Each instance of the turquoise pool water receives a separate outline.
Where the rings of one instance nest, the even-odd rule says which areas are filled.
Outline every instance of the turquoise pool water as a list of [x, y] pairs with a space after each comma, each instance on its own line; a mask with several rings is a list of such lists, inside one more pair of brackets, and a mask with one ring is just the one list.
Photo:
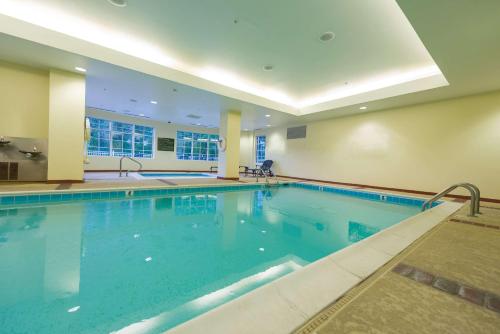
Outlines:
[[74, 202], [0, 206], [0, 333], [159, 333], [325, 256], [358, 241], [419, 212], [418, 205], [394, 204], [290, 186], [277, 188], [234, 191], [206, 191], [196, 194], [180, 194], [128, 199], [122, 198]]
[[215, 176], [207, 173], [171, 173], [165, 172], [163, 173], [139, 173], [141, 176], [149, 178], [190, 178], [209, 177], [213, 177]]

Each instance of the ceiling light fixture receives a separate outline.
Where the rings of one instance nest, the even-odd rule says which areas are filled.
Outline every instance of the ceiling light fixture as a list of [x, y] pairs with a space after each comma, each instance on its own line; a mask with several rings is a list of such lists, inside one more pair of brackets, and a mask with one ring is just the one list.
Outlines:
[[330, 32], [323, 32], [325, 33], [321, 34], [320, 39], [321, 41], [325, 42], [333, 40], [335, 38], [335, 34], [334, 33], [329, 31]]
[[150, 103], [152, 104], [156, 104], [154, 105], [158, 104], [158, 102], [154, 100], [151, 100]]
[[264, 116], [268, 118], [272, 116], [270, 114], [266, 114], [266, 115]]
[[127, 1], [125, 0], [108, 0], [109, 3], [115, 6], [120, 7], [126, 7], [127, 5]]
[[140, 113], [139, 116], [144, 117], [145, 115], [146, 114]]
[[365, 110], [369, 107], [365, 106], [363, 106], [358, 109], [362, 110]]
[[270, 127], [272, 125], [267, 124], [266, 127]]
[[75, 67], [75, 71], [76, 69], [77, 71], [85, 73], [87, 70], [85, 68], [79, 67]]

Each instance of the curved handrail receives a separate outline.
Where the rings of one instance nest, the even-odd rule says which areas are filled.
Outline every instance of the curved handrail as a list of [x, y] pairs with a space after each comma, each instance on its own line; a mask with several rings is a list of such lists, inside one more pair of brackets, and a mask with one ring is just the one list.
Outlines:
[[469, 183], [464, 183], [470, 186], [476, 193], [476, 199], [474, 203], [475, 209], [475, 213], [477, 214], [481, 214], [480, 209], [480, 191], [478, 187], [473, 184]]
[[[123, 161], [124, 159], [128, 159], [132, 161], [133, 162], [137, 163], [139, 166], [139, 170], [138, 168], [137, 172], [141, 171], [143, 166], [142, 163], [137, 160], [130, 157], [125, 156], [120, 158], [119, 176], [120, 177], [122, 177], [122, 167]], [[129, 173], [128, 169], [126, 172], [126, 176], [128, 176], [128, 171]]]
[[[269, 179], [269, 177], [264, 170], [261, 169], [263, 168], [259, 168], [257, 171], [257, 175], [256, 178], [257, 184], [259, 181], [259, 175], [260, 173], [264, 176], [266, 183], [267, 186], [270, 186]], [[275, 181], [275, 184], [278, 185], [279, 183], [279, 182], [275, 174], [273, 172], [273, 176], [272, 176]]]
[[424, 211], [428, 208], [431, 208], [433, 203], [457, 188], [461, 187], [466, 189], [470, 192], [471, 196], [471, 201], [469, 215], [473, 217], [477, 214], [479, 214], [480, 198], [480, 192], [477, 186], [469, 183], [458, 183], [447, 188], [442, 191], [423, 203], [422, 207], [422, 211]]

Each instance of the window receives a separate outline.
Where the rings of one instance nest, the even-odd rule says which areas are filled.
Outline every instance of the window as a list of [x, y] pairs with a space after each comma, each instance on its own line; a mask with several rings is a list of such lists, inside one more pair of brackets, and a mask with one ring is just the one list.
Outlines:
[[115, 122], [89, 117], [90, 122], [91, 134], [88, 146], [88, 154], [92, 156], [124, 156], [146, 158], [153, 158], [153, 148], [154, 128], [119, 122]]
[[218, 149], [217, 144], [219, 137], [217, 134], [207, 134], [195, 133], [184, 131], [177, 131], [177, 136], [176, 153], [177, 159], [184, 160], [199, 160], [218, 161]]
[[132, 155], [133, 143], [132, 145], [133, 128], [134, 126], [130, 124], [118, 122], [112, 122], [112, 156], [126, 156], [131, 157]]
[[143, 158], [141, 157], [151, 158], [153, 155], [153, 128], [144, 126], [140, 126], [136, 125], [134, 129], [134, 157]]
[[110, 156], [110, 123], [109, 121], [92, 118], [89, 118], [90, 122], [91, 134], [90, 139], [88, 143], [88, 154], [96, 156]]
[[264, 136], [256, 136], [256, 163], [261, 163], [265, 161], [265, 155], [266, 141], [266, 137]]

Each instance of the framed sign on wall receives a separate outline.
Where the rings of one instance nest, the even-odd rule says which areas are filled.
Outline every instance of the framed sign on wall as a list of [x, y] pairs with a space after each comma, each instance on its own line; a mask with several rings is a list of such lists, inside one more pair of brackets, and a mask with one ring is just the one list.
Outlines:
[[175, 142], [174, 138], [164, 138], [158, 137], [157, 144], [157, 151], [169, 151], [174, 152]]

